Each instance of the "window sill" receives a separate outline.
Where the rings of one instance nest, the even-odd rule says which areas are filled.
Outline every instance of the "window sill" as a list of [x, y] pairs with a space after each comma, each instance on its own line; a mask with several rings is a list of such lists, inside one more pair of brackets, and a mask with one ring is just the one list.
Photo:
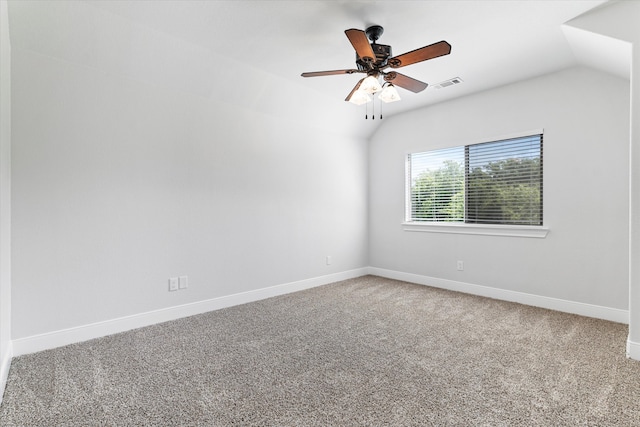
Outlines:
[[542, 226], [493, 225], [472, 224], [450, 223], [418, 222], [404, 222], [402, 225], [404, 231], [417, 232], [445, 233], [452, 234], [466, 234], [496, 236], [536, 238], [546, 238], [549, 229]]

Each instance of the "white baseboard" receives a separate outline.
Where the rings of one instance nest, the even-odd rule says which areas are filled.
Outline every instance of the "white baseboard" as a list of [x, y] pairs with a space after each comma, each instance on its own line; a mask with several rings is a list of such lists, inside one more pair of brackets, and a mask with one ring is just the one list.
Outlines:
[[[519, 303], [527, 305], [607, 320], [625, 324], [629, 324], [629, 311], [625, 310], [577, 302], [507, 290], [461, 282], [401, 272], [373, 267], [368, 267], [368, 273], [374, 275], [429, 286], [451, 290], [481, 296]], [[640, 359], [640, 346], [636, 351]]]
[[362, 268], [264, 288], [167, 308], [109, 320], [62, 330], [12, 340], [14, 356], [19, 356], [105, 336], [138, 328], [207, 312], [302, 290], [361, 276], [367, 274], [367, 268]]
[[640, 360], [640, 343], [634, 342], [629, 339], [627, 341], [627, 349], [626, 353], [627, 357], [636, 360]]
[[6, 353], [1, 357], [0, 364], [0, 404], [3, 399], [4, 390], [5, 390], [9, 372], [12, 358], [13, 356], [12, 342], [9, 342], [8, 344]]
[[[269, 287], [153, 311], [37, 335], [12, 340], [12, 355], [6, 357], [2, 361], [0, 381], [6, 381], [11, 357], [37, 352], [151, 325], [276, 296], [307, 289], [368, 274], [424, 285], [498, 299], [622, 323], [628, 324], [629, 314], [627, 310], [618, 309], [547, 297], [455, 281], [372, 267], [367, 267]], [[640, 344], [628, 342], [627, 346], [629, 357], [640, 360]]]

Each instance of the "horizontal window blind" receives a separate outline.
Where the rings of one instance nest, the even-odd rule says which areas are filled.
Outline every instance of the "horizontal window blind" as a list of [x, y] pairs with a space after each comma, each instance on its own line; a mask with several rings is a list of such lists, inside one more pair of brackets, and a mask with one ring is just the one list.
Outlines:
[[460, 222], [487, 224], [542, 225], [543, 167], [543, 139], [541, 134], [512, 139], [410, 154], [407, 167], [407, 217], [408, 221]]
[[436, 221], [459, 222], [464, 221], [464, 198], [465, 172], [464, 163], [465, 155], [464, 146], [420, 153], [409, 154], [410, 186], [410, 219], [416, 221]]
[[467, 146], [465, 152], [467, 200], [466, 205], [466, 221], [470, 223], [527, 225], [542, 225], [542, 135], [531, 136]]

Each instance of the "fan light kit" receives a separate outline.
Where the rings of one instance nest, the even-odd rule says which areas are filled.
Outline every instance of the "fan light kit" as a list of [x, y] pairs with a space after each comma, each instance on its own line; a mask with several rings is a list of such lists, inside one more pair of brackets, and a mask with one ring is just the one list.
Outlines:
[[[444, 40], [391, 58], [392, 52], [391, 46], [376, 43], [384, 31], [383, 27], [374, 24], [364, 31], [357, 29], [351, 29], [344, 31], [356, 52], [356, 69], [350, 69], [302, 73], [302, 77], [313, 77], [346, 74], [362, 73], [368, 75], [359, 81], [349, 94], [345, 100], [357, 105], [367, 104], [373, 100], [371, 95], [379, 93], [378, 99], [386, 103], [398, 101], [401, 99], [396, 87], [397, 86], [415, 93], [423, 91], [429, 85], [425, 83], [394, 71], [383, 71], [390, 67], [394, 69], [446, 55], [451, 52], [451, 45]], [[380, 76], [385, 83], [380, 83]]]

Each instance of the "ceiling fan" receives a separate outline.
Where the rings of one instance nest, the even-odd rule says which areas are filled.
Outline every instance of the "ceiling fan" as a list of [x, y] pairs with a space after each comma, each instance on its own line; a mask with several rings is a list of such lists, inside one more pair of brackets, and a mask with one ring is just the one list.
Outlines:
[[[392, 53], [391, 46], [376, 43], [384, 31], [383, 27], [378, 25], [369, 26], [365, 31], [357, 29], [349, 29], [344, 32], [356, 51], [356, 68], [339, 70], [311, 72], [305, 72], [300, 75], [304, 77], [313, 77], [333, 75], [363, 73], [368, 76], [360, 80], [349, 94], [345, 100], [358, 104], [364, 103], [369, 101], [358, 96], [364, 92], [370, 94], [383, 90], [377, 79], [382, 76], [385, 87], [391, 88], [395, 85], [415, 93], [423, 91], [428, 85], [423, 82], [394, 71], [383, 71], [389, 68], [395, 69], [449, 54], [452, 46], [444, 40], [400, 55], [391, 57]], [[396, 98], [392, 95], [386, 102], [398, 100], [397, 92], [393, 89]]]

